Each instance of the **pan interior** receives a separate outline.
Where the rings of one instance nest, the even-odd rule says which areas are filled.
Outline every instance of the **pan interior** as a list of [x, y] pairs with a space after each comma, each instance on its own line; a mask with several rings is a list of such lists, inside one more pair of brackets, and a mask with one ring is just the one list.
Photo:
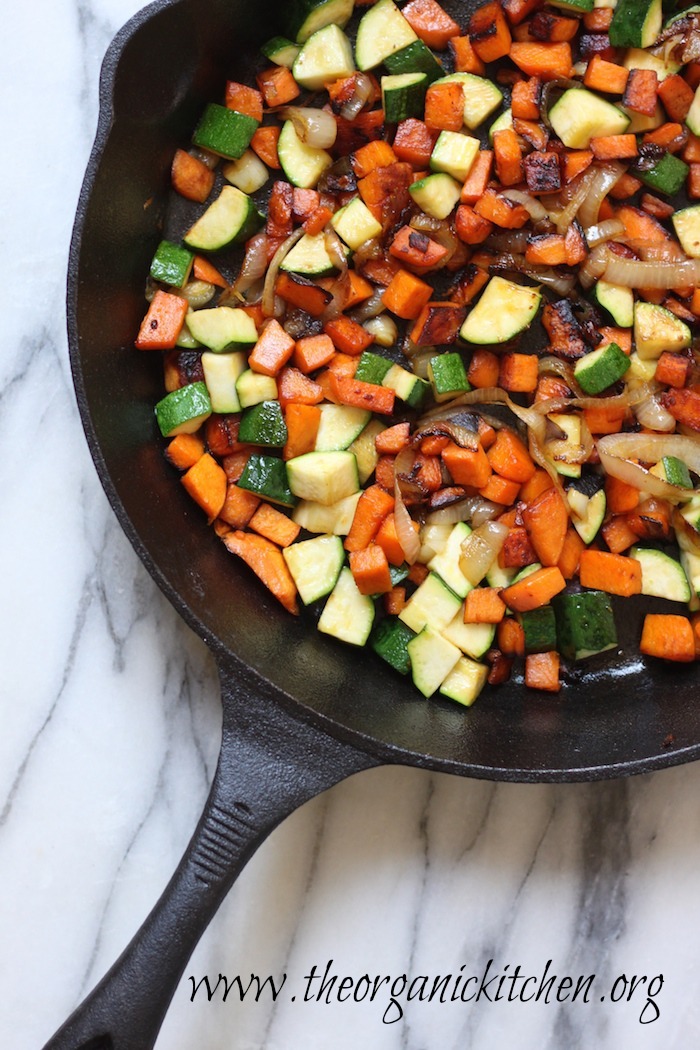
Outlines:
[[[308, 621], [291, 618], [238, 560], [228, 554], [165, 462], [152, 408], [162, 393], [161, 355], [135, 352], [132, 342], [144, 312], [144, 280], [155, 247], [171, 219], [167, 206], [170, 162], [177, 146], [188, 148], [192, 129], [205, 102], [221, 96], [225, 80], [250, 77], [260, 43], [274, 33], [282, 3], [230, 0], [158, 0], [124, 27], [104, 62], [100, 124], [79, 207], [71, 253], [68, 304], [69, 337], [76, 390], [91, 451], [111, 503], [139, 555], [176, 607], [223, 660], [233, 656], [283, 702], [383, 757], [480, 777], [527, 780], [582, 780], [638, 772], [696, 758], [700, 739], [695, 669], [649, 665], [636, 654], [643, 610], [651, 606], [628, 601], [618, 611], [621, 651], [588, 661], [568, 677], [560, 695], [550, 697], [525, 690], [520, 677], [483, 695], [471, 710], [442, 700], [424, 701], [413, 687], [368, 651], [358, 651], [321, 636]], [[465, 26], [469, 3], [445, 5]]]

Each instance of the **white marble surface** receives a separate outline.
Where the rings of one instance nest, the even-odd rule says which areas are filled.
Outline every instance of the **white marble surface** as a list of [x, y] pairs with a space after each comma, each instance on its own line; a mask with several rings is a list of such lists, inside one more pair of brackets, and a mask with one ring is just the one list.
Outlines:
[[[213, 661], [160, 595], [126, 542], [107, 504], [88, 454], [73, 397], [65, 338], [64, 287], [71, 222], [96, 122], [99, 62], [114, 32], [139, 8], [138, 0], [39, 0], [3, 10], [0, 107], [4, 146], [1, 237], [5, 262], [2, 352], [0, 358], [0, 557], [3, 598], [0, 758], [0, 1048], [38, 1050], [114, 959], [148, 912], [174, 868], [201, 810], [215, 761], [220, 710]], [[340, 785], [292, 815], [259, 851], [206, 933], [178, 990], [158, 1041], [158, 1050], [348, 1050], [361, 1046], [393, 1050], [482, 1050], [505, 1046], [526, 1050], [687, 1048], [700, 1036], [700, 765], [613, 783], [559, 786], [494, 785], [399, 768], [377, 769]], [[351, 976], [481, 975], [492, 958], [492, 972], [541, 977], [548, 961], [557, 977], [597, 975], [588, 1002], [428, 1002], [399, 996], [403, 1017], [394, 1021], [386, 985], [373, 1003], [300, 1001], [311, 966]], [[191, 976], [220, 975], [288, 977], [278, 1002], [191, 1002]], [[616, 979], [654, 976], [658, 1019], [640, 985], [630, 1001], [609, 999]]]

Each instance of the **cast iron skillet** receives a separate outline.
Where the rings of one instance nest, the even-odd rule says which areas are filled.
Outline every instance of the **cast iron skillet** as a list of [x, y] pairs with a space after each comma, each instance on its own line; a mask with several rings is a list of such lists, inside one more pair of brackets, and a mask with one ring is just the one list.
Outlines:
[[[144, 276], [161, 233], [171, 158], [177, 145], [186, 146], [204, 103], [221, 95], [225, 79], [249, 76], [260, 43], [273, 33], [284, 0], [157, 0], [124, 26], [107, 52], [102, 71], [100, 119], [78, 209], [69, 263], [68, 326], [72, 368], [81, 415], [98, 473], [119, 521], [150, 573], [182, 616], [212, 649], [221, 676], [223, 734], [219, 764], [206, 807], [182, 862], [144, 926], [103, 981], [47, 1045], [46, 1050], [146, 1050], [154, 1045], [162, 1019], [192, 950], [239, 871], [271, 830], [297, 806], [350, 774], [383, 763], [398, 763], [474, 777], [508, 781], [585, 781], [638, 773], [693, 760], [700, 754], [700, 717], [694, 670], [648, 664], [635, 655], [642, 609], [628, 602], [618, 619], [621, 649], [571, 673], [557, 698], [524, 691], [520, 678], [486, 695], [469, 712], [449, 702], [424, 701], [410, 685], [370, 654], [337, 644], [285, 613], [245, 567], [225, 551], [165, 464], [154, 424], [153, 405], [163, 392], [159, 356], [134, 352], [133, 339], [144, 310]], [[471, 3], [446, 3], [464, 25]]]

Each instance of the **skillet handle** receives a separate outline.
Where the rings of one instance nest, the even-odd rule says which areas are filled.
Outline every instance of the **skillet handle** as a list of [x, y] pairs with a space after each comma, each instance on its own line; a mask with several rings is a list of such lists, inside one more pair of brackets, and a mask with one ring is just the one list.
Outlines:
[[43, 1050], [152, 1050], [170, 1002], [194, 948], [235, 879], [261, 843], [285, 816], [314, 796], [356, 772], [379, 765], [379, 760], [335, 739], [285, 712], [278, 701], [265, 694], [249, 673], [221, 662], [219, 666], [224, 714], [222, 741], [217, 769], [205, 808], [192, 838], [175, 873], [143, 925], [112, 968], [46, 1045]]

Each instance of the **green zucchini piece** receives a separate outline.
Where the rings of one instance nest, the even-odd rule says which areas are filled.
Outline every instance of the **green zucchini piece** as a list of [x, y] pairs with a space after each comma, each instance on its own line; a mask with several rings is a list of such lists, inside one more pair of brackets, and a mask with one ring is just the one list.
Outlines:
[[670, 153], [665, 153], [649, 168], [639, 166], [634, 169], [634, 173], [645, 185], [659, 193], [671, 196], [677, 194], [683, 186], [689, 171], [689, 166], [681, 159]]
[[676, 211], [671, 218], [676, 234], [685, 253], [692, 258], [700, 258], [700, 204]]
[[283, 36], [275, 36], [262, 45], [261, 52], [271, 63], [291, 69], [300, 49], [299, 45]]
[[595, 137], [622, 134], [627, 130], [630, 119], [621, 109], [585, 88], [571, 88], [564, 92], [551, 108], [549, 112], [549, 121], [555, 133], [565, 146], [574, 149], [585, 149], [589, 147], [591, 138]]
[[331, 224], [340, 237], [351, 250], [356, 250], [368, 240], [379, 237], [382, 233], [382, 225], [374, 216], [362, 199], [358, 196], [337, 211], [331, 220]]
[[203, 345], [212, 351], [218, 353], [254, 346], [258, 338], [255, 322], [243, 309], [223, 306], [194, 311], [188, 317], [188, 325], [193, 336]]
[[650, 469], [650, 473], [654, 474], [673, 485], [691, 490], [693, 486], [687, 465], [675, 456], [666, 456]]
[[566, 435], [561, 439], [562, 443], [557, 450], [555, 465], [558, 473], [565, 477], [577, 478], [581, 477], [581, 466], [579, 454], [582, 446], [581, 431], [581, 420], [579, 415], [563, 413], [551, 413], [546, 417]]
[[634, 546], [628, 554], [640, 563], [642, 571], [642, 595], [664, 598], [669, 600], [685, 603], [690, 602], [691, 594], [689, 582], [681, 563], [667, 554], [657, 549]]
[[342, 450], [335, 451], [315, 451], [287, 460], [286, 467], [290, 490], [295, 497], [329, 506], [359, 490], [359, 482], [356, 459], [352, 453]]
[[321, 535], [308, 540], [293, 543], [282, 551], [286, 563], [293, 578], [303, 604], [308, 605], [329, 594], [336, 585], [344, 560], [345, 554], [342, 541], [338, 535]]
[[374, 603], [370, 597], [362, 594], [357, 587], [353, 575], [348, 567], [342, 567], [337, 582], [326, 603], [318, 623], [318, 630], [347, 643], [360, 646], [365, 645], [370, 635], [375, 615]]
[[365, 483], [375, 471], [379, 458], [376, 448], [376, 436], [385, 429], [385, 425], [378, 419], [371, 419], [367, 425], [348, 447], [348, 451], [353, 453], [357, 461], [358, 476], [361, 486]]
[[246, 241], [258, 230], [263, 223], [264, 219], [252, 199], [238, 188], [232, 185], [225, 185], [220, 194], [206, 209], [185, 234], [183, 240], [190, 247], [200, 251], [215, 252], [228, 246]]
[[557, 630], [557, 650], [568, 660], [581, 660], [616, 647], [618, 643], [611, 598], [604, 592], [592, 590], [578, 593], [562, 593], [551, 599], [555, 614]]
[[587, 395], [596, 395], [607, 389], [620, 379], [630, 367], [629, 358], [617, 343], [612, 342], [600, 347], [578, 359], [574, 368], [574, 375], [582, 389]]
[[239, 487], [255, 493], [263, 497], [267, 500], [288, 507], [293, 507], [297, 499], [290, 489], [285, 462], [277, 456], [260, 453], [253, 453], [249, 458], [241, 476], [237, 483]]
[[696, 135], [700, 134], [700, 84], [695, 91], [694, 99], [686, 116], [685, 122], [690, 131]]
[[426, 381], [398, 364], [392, 364], [381, 382], [383, 386], [393, 389], [397, 397], [405, 403], [412, 407], [419, 407], [429, 387]]
[[155, 406], [155, 415], [161, 434], [166, 438], [182, 433], [194, 433], [212, 413], [210, 397], [205, 382], [199, 381], [179, 388], [166, 394]]
[[410, 118], [421, 118], [424, 113], [426, 91], [429, 83], [427, 75], [421, 72], [411, 72], [382, 76], [381, 81], [382, 101], [386, 123], [397, 123]]
[[464, 623], [464, 607], [460, 606], [459, 610], [453, 619], [441, 632], [445, 638], [460, 649], [467, 656], [476, 660], [480, 658], [492, 647], [496, 631], [495, 625], [482, 623]]
[[408, 643], [416, 636], [414, 632], [396, 617], [388, 617], [381, 620], [375, 627], [370, 638], [370, 644], [373, 650], [391, 666], [402, 674], [408, 674], [411, 669], [411, 664], [408, 652]]
[[319, 406], [321, 415], [317, 432], [315, 447], [315, 452], [331, 452], [345, 450], [361, 435], [371, 418], [371, 412], [357, 407], [330, 403], [324, 403]]
[[687, 324], [669, 310], [657, 304], [637, 301], [634, 310], [634, 339], [637, 353], [641, 359], [649, 360], [658, 358], [664, 350], [675, 351], [685, 349], [691, 345], [691, 331]]
[[235, 413], [240, 412], [241, 406], [236, 384], [238, 379], [246, 368], [246, 355], [242, 352], [222, 354], [206, 351], [201, 356], [204, 378], [209, 394], [213, 411], [217, 413]]
[[275, 378], [247, 369], [241, 373], [236, 382], [236, 388], [242, 410], [267, 400], [273, 400], [277, 398], [278, 390]]
[[415, 73], [425, 73], [429, 84], [444, 76], [444, 70], [430, 49], [422, 40], [418, 39], [399, 50], [387, 56], [384, 63], [390, 74]]
[[319, 30], [332, 23], [343, 29], [352, 16], [355, 0], [288, 0], [284, 7], [283, 23], [285, 32], [297, 43], [303, 43]]
[[325, 150], [310, 146], [300, 140], [290, 119], [283, 123], [278, 142], [278, 153], [280, 164], [287, 178], [295, 187], [311, 189], [315, 187], [321, 176], [333, 161], [331, 155]]
[[436, 141], [430, 157], [429, 165], [432, 171], [447, 173], [460, 183], [464, 182], [470, 171], [479, 152], [480, 146], [479, 140], [475, 137], [458, 132], [448, 131], [441, 131]]
[[572, 511], [571, 519], [574, 527], [585, 544], [590, 544], [597, 534], [603, 522], [607, 506], [607, 501], [604, 488], [600, 488], [597, 492], [590, 496], [570, 486], [567, 490], [567, 500]]
[[303, 45], [292, 67], [292, 71], [294, 78], [300, 86], [310, 91], [321, 90], [325, 84], [351, 76], [355, 71], [352, 46], [348, 38], [337, 24], [328, 24], [314, 33]]
[[355, 378], [360, 381], [378, 385], [380, 385], [389, 370], [392, 366], [392, 361], [382, 356], [371, 351], [364, 351], [360, 357], [355, 374]]
[[437, 172], [423, 178], [412, 184], [409, 188], [410, 195], [415, 202], [427, 215], [439, 220], [444, 220], [450, 215], [459, 202], [462, 184], [445, 172]]
[[284, 271], [298, 274], [310, 278], [329, 275], [335, 272], [336, 267], [327, 250], [323, 233], [311, 235], [305, 233], [286, 255], [281, 264], [280, 269]]
[[250, 144], [253, 135], [259, 125], [259, 121], [247, 114], [242, 114], [216, 103], [208, 103], [193, 133], [193, 144], [228, 159], [237, 159], [243, 154]]
[[440, 686], [439, 690], [440, 694], [461, 704], [468, 707], [472, 705], [481, 693], [487, 681], [488, 675], [488, 670], [487, 666], [462, 655]]
[[462, 607], [462, 603], [460, 599], [439, 576], [431, 572], [413, 593], [399, 615], [400, 620], [418, 634], [428, 623], [437, 631], [441, 631], [450, 624]]
[[159, 244], [153, 257], [150, 268], [150, 274], [153, 279], [171, 286], [180, 288], [185, 285], [190, 275], [194, 260], [194, 254], [176, 243], [164, 239]]
[[555, 615], [553, 607], [549, 604], [517, 614], [517, 618], [523, 628], [525, 653], [538, 653], [552, 651], [557, 648], [557, 632]]
[[222, 166], [222, 174], [227, 181], [246, 194], [253, 194], [263, 187], [269, 178], [269, 170], [253, 150], [247, 149], [239, 159], [228, 162]]
[[418, 635], [408, 643], [407, 648], [411, 664], [413, 683], [425, 697], [433, 696], [453, 669], [462, 655], [459, 649], [447, 640], [430, 625], [424, 627]]
[[346, 535], [350, 530], [361, 493], [358, 487], [358, 491], [330, 505], [324, 505], [317, 502], [303, 500], [299, 501], [293, 512], [293, 520], [303, 528], [312, 533], [328, 534], [341, 536]]
[[358, 25], [355, 47], [355, 58], [358, 70], [365, 71], [375, 68], [385, 62], [388, 57], [415, 42], [419, 38], [392, 0], [379, 0], [364, 13]]
[[517, 284], [499, 276], [494, 276], [489, 281], [476, 305], [468, 315], [460, 330], [460, 336], [465, 342], [483, 345], [493, 345], [507, 342], [526, 329], [535, 318], [541, 302], [541, 293], [534, 287]]
[[647, 69], [655, 71], [659, 82], [671, 75], [678, 72], [682, 67], [680, 63], [674, 61], [668, 56], [654, 54], [650, 51], [639, 48], [629, 48], [626, 52], [622, 64], [626, 69]]
[[467, 580], [460, 568], [461, 546], [471, 533], [471, 528], [464, 522], [459, 522], [453, 525], [446, 544], [442, 550], [434, 555], [428, 563], [428, 568], [440, 578], [453, 592], [463, 599], [474, 586]]
[[618, 0], [609, 30], [610, 45], [614, 47], [623, 47], [648, 48], [655, 42], [661, 30], [663, 19], [662, 0]]
[[471, 389], [462, 358], [459, 353], [453, 352], [441, 354], [431, 358], [428, 365], [428, 374], [433, 390], [434, 399], [438, 402], [447, 401], [458, 395]]
[[239, 440], [244, 443], [268, 447], [274, 447], [281, 448], [286, 444], [288, 437], [287, 429], [281, 407], [280, 402], [276, 400], [266, 400], [245, 409], [241, 416], [239, 427]]
[[632, 289], [627, 287], [610, 283], [600, 279], [593, 288], [593, 296], [600, 306], [607, 311], [618, 327], [632, 328], [634, 320], [634, 295]]

